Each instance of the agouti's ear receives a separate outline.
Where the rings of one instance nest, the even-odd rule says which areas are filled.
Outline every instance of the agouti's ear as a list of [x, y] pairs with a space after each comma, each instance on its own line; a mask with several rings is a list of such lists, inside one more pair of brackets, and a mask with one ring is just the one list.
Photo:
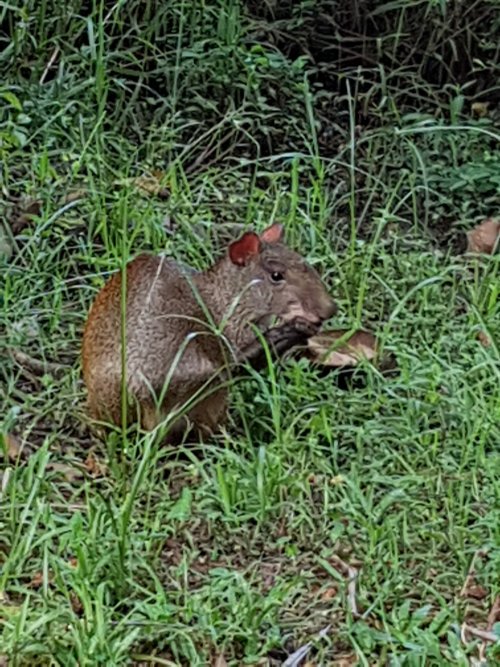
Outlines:
[[283, 234], [283, 225], [276, 223], [274, 223], [263, 231], [260, 236], [261, 240], [267, 243], [273, 244], [281, 241]]
[[258, 235], [252, 232], [247, 232], [238, 240], [230, 244], [229, 249], [229, 256], [232, 263], [240, 266], [244, 266], [249, 262], [251, 258], [257, 256], [260, 250], [261, 243]]

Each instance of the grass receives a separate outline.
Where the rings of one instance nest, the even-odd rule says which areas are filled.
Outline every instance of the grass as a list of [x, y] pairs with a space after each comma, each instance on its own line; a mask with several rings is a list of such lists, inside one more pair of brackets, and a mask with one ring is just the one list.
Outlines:
[[[313, 639], [313, 665], [467, 665], [479, 654], [479, 639], [459, 633], [462, 622], [483, 628], [499, 590], [500, 256], [465, 259], [461, 253], [463, 231], [498, 210], [498, 128], [493, 111], [481, 118], [468, 117], [469, 89], [423, 81], [424, 66], [341, 70], [338, 91], [321, 90], [318, 65], [271, 45], [291, 32], [305, 35], [312, 19], [309, 3], [301, 3], [301, 24], [259, 17], [239, 3], [214, 1], [202, 3], [164, 3], [155, 16], [155, 3], [73, 3], [64, 13], [48, 2], [0, 7], [13, 39], [3, 41], [0, 130], [2, 165], [0, 335], [2, 350], [0, 397], [4, 451], [0, 503], [0, 655], [14, 665], [207, 665], [221, 652], [229, 664], [280, 665], [291, 652]], [[235, 382], [228, 430], [206, 442], [169, 450], [148, 434], [115, 432], [104, 443], [88, 434], [78, 356], [82, 327], [93, 297], [109, 275], [142, 249], [166, 252], [198, 268], [208, 266], [231, 237], [250, 224], [262, 228], [275, 219], [284, 221], [288, 241], [320, 269], [340, 308], [335, 326], [371, 328], [398, 364], [390, 375], [366, 364], [344, 388], [337, 373], [322, 375], [300, 359]], [[392, 63], [405, 43], [404, 20], [413, 27], [416, 15], [394, 4], [379, 13], [391, 36], [386, 52]], [[40, 200], [38, 213], [12, 234], [16, 196]], [[142, 189], [137, 177], [152, 173], [169, 195], [162, 199]], [[356, 600], [360, 616], [351, 614], [346, 566], [357, 569]], [[19, 350], [44, 363], [42, 372], [16, 360], [8, 351]], [[464, 586], [473, 565], [476, 597]], [[499, 655], [499, 642], [486, 650], [492, 665]], [[22, 452], [9, 458], [6, 451], [14, 439]], [[412, 11], [435, 11], [421, 2]], [[54, 64], [39, 83], [54, 52]]]

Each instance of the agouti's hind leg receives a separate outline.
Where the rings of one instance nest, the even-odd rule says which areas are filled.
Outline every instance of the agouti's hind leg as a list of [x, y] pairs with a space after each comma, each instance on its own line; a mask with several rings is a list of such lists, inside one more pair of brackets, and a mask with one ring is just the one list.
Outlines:
[[204, 439], [215, 432], [226, 423], [227, 415], [227, 389], [221, 389], [209, 395], [194, 406], [189, 413], [189, 420], [193, 426], [199, 438]]
[[[168, 410], [160, 408], [153, 404], [143, 404], [141, 406], [141, 424], [144, 430], [149, 431], [153, 430], [164, 421], [166, 420], [169, 414]], [[170, 444], [180, 444], [189, 427], [189, 421], [184, 415], [168, 425], [168, 429], [165, 435], [165, 443]]]

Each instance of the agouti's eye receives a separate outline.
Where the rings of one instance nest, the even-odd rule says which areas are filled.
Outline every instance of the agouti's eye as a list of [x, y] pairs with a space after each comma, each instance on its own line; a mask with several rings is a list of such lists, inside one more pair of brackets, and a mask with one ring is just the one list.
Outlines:
[[274, 283], [278, 283], [283, 281], [284, 279], [284, 274], [278, 271], [275, 271], [271, 273], [271, 279]]

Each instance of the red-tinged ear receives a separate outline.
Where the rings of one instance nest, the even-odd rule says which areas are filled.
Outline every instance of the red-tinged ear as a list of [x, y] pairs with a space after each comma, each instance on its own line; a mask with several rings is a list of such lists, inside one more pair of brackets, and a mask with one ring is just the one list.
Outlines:
[[274, 223], [263, 231], [260, 236], [260, 239], [264, 242], [272, 244], [279, 242], [282, 238], [283, 234], [283, 225], [276, 223]]
[[253, 232], [247, 232], [238, 240], [230, 244], [229, 249], [229, 256], [232, 263], [241, 266], [245, 265], [260, 252], [261, 243], [258, 235]]

